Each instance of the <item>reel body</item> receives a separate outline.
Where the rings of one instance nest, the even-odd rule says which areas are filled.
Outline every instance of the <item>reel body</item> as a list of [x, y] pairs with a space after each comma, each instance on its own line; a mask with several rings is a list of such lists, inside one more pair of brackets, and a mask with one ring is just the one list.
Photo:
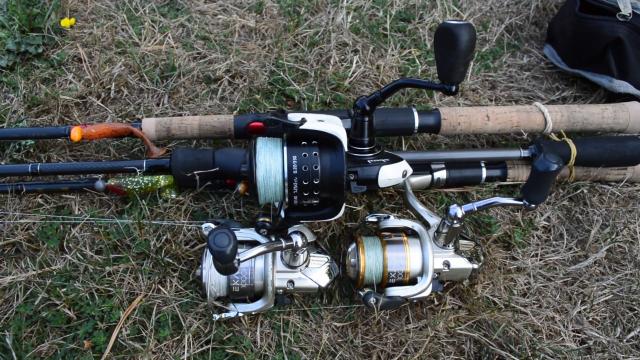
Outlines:
[[[231, 229], [237, 241], [238, 257], [256, 250], [258, 255], [238, 262], [236, 271], [226, 276], [216, 269], [215, 256], [208, 248], [204, 250], [199, 273], [204, 292], [210, 305], [225, 308], [226, 312], [214, 313], [214, 320], [231, 318], [249, 314], [254, 314], [266, 311], [274, 306], [278, 295], [314, 293], [330, 285], [338, 273], [338, 268], [333, 259], [313, 244], [315, 236], [309, 229], [301, 225], [297, 225], [288, 229], [289, 236], [303, 246], [282, 250], [273, 250], [282, 242], [258, 234], [254, 229], [242, 228]], [[204, 236], [208, 236], [216, 229], [215, 225], [208, 223], [202, 226]]]
[[530, 175], [523, 187], [519, 198], [493, 197], [462, 205], [452, 204], [442, 218], [425, 207], [413, 194], [410, 181], [405, 182], [405, 202], [422, 221], [421, 223], [378, 214], [368, 216], [365, 220], [369, 235], [358, 235], [355, 242], [349, 246], [346, 261], [347, 274], [355, 283], [365, 305], [382, 310], [395, 308], [410, 300], [415, 300], [426, 297], [433, 291], [441, 289], [443, 281], [465, 281], [480, 267], [483, 255], [478, 243], [468, 240], [462, 236], [462, 230], [466, 216], [494, 207], [519, 207], [532, 211], [547, 198], [555, 179], [563, 166], [563, 160], [552, 153], [540, 153], [533, 162]]

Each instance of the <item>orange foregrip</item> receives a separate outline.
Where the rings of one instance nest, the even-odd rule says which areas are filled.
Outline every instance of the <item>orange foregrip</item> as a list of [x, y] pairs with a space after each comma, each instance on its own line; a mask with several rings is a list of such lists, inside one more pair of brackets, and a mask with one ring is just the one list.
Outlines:
[[128, 137], [136, 137], [142, 140], [147, 150], [147, 156], [153, 158], [161, 156], [166, 153], [166, 149], [157, 147], [146, 137], [142, 131], [128, 124], [120, 123], [104, 123], [100, 124], [91, 124], [75, 126], [72, 128], [69, 137], [71, 141], [76, 142], [84, 140], [88, 141], [102, 139]]

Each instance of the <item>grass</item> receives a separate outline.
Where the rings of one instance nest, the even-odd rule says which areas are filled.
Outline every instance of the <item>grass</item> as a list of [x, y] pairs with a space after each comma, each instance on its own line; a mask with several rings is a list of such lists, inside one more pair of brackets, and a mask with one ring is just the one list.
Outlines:
[[43, 53], [45, 47], [54, 41], [49, 27], [60, 6], [59, 1], [29, 0], [6, 0], [1, 3], [0, 14], [0, 68], [7, 68], [26, 58], [37, 56]]
[[[464, 284], [446, 284], [444, 292], [391, 312], [375, 314], [360, 307], [351, 284], [343, 280], [318, 296], [296, 297], [293, 304], [267, 313], [222, 323], [213, 323], [194, 276], [203, 248], [197, 227], [183, 226], [183, 221], [231, 218], [250, 224], [257, 210], [254, 202], [234, 194], [186, 193], [168, 201], [155, 193], [126, 200], [91, 194], [1, 197], [0, 281], [0, 358], [100, 358], [124, 310], [142, 293], [145, 298], [125, 322], [111, 351], [113, 358], [277, 359], [324, 358], [630, 358], [640, 356], [640, 296], [637, 186], [576, 183], [557, 186], [548, 202], [535, 212], [523, 213], [513, 209], [495, 209], [470, 219], [469, 233], [484, 243], [487, 259], [479, 276]], [[546, 26], [561, 2], [542, 0], [530, 2], [489, 1], [275, 0], [230, 2], [110, 0], [41, 2], [37, 27], [26, 29], [14, 21], [0, 27], [0, 33], [47, 38], [40, 53], [21, 52], [13, 64], [0, 71], [0, 120], [4, 126], [65, 124], [125, 120], [146, 116], [264, 111], [271, 108], [312, 109], [347, 107], [356, 98], [401, 75], [436, 78], [431, 41], [436, 25], [446, 18], [463, 17], [475, 23], [478, 30], [477, 56], [460, 95], [452, 98], [409, 90], [393, 98], [391, 105], [414, 104], [421, 108], [464, 105], [601, 102], [605, 95], [590, 84], [562, 74], [548, 64], [541, 52]], [[71, 146], [60, 140], [1, 144], [0, 153], [3, 162], [72, 160], [143, 157], [143, 147], [133, 139]], [[345, 217], [335, 222], [312, 224], [326, 248], [338, 257], [344, 252], [350, 232], [366, 213], [384, 211], [411, 218], [396, 190], [386, 190], [376, 194], [350, 196]], [[389, 148], [480, 148], [524, 144], [532, 138], [516, 134], [508, 136], [428, 136], [384, 140]], [[486, 186], [457, 191], [430, 191], [419, 194], [426, 204], [440, 212], [453, 202], [475, 200], [495, 194], [517, 194], [516, 186]], [[45, 16], [51, 7], [58, 16], [74, 15], [79, 21], [71, 31], [56, 31], [57, 18]], [[51, 215], [103, 218], [110, 221], [72, 223]], [[242, 143], [201, 141], [164, 144], [223, 146]], [[151, 219], [174, 221], [177, 225], [147, 223]], [[38, 4], [8, 0], [0, 4]]]

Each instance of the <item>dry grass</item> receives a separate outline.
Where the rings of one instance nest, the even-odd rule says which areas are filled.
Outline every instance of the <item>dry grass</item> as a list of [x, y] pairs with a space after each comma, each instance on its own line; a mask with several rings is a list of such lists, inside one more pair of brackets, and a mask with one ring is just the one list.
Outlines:
[[[409, 358], [446, 357], [489, 358], [631, 358], [640, 356], [640, 236], [637, 186], [582, 184], [559, 185], [544, 207], [530, 214], [501, 208], [474, 219], [471, 232], [486, 244], [487, 263], [479, 277], [466, 284], [448, 284], [444, 293], [396, 311], [374, 314], [359, 306], [345, 280], [320, 296], [297, 299], [291, 307], [223, 323], [213, 323], [193, 277], [203, 248], [196, 227], [146, 224], [149, 219], [180, 221], [233, 217], [249, 224], [255, 211], [254, 203], [231, 194], [185, 194], [170, 202], [155, 195], [126, 201], [93, 194], [2, 197], [0, 252], [0, 357], [92, 358], [101, 356], [123, 312], [142, 293], [145, 297], [125, 322], [110, 354], [115, 358]], [[44, 57], [3, 73], [0, 112], [6, 126], [128, 120], [138, 116], [221, 113], [283, 107], [312, 109], [346, 107], [352, 99], [401, 75], [435, 78], [430, 41], [437, 23], [454, 17], [472, 20], [478, 29], [478, 54], [461, 96], [453, 98], [409, 92], [395, 99], [395, 104], [412, 103], [422, 106], [596, 102], [603, 101], [604, 94], [586, 82], [567, 77], [550, 66], [541, 53], [547, 23], [561, 2], [549, 0], [521, 1], [364, 0], [344, 1], [190, 1], [84, 0], [65, 3], [63, 9], [78, 18], [78, 25], [59, 39]], [[2, 145], [4, 162], [141, 157], [144, 150], [132, 139], [71, 147], [59, 141]], [[376, 194], [350, 198], [346, 216], [338, 222], [313, 225], [335, 255], [344, 250], [350, 227], [368, 212], [381, 210], [406, 216], [399, 193], [389, 190]], [[526, 135], [446, 138], [430, 136], [390, 140], [389, 147], [479, 147], [526, 143]], [[451, 202], [477, 199], [497, 192], [515, 193], [516, 187], [479, 187], [466, 192], [429, 191], [420, 195], [425, 202], [440, 210]], [[130, 223], [71, 223], [27, 213], [130, 219]], [[46, 60], [54, 56], [66, 59], [58, 66]]]

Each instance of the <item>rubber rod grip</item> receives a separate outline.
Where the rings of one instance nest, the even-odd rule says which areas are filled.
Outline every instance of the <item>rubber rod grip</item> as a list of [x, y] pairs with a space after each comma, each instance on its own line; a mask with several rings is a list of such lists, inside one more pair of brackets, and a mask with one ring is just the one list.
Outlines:
[[203, 116], [161, 117], [157, 118], [146, 118], [142, 119], [142, 130], [147, 137], [152, 140], [200, 139], [234, 138], [234, 115], [205, 115]]
[[539, 205], [545, 201], [549, 194], [557, 176], [564, 166], [562, 159], [553, 153], [542, 153], [535, 158], [531, 166], [531, 171], [527, 180], [521, 190], [521, 196], [523, 200], [532, 205]]
[[[481, 163], [473, 164], [466, 164], [450, 164], [446, 167], [447, 175], [446, 173], [445, 187], [450, 188], [482, 184], [483, 182], [483, 169]], [[486, 175], [486, 168], [484, 172]]]
[[[594, 167], [574, 167], [574, 181], [610, 182], [632, 182], [640, 182], [640, 164], [632, 167], [592, 168]], [[525, 182], [530, 171], [530, 165], [528, 162], [514, 161], [509, 161], [507, 164], [507, 171], [508, 173], [506, 181], [511, 182]], [[557, 178], [559, 180], [565, 180], [569, 178], [569, 169], [565, 167], [561, 171]]]
[[[640, 164], [640, 136], [602, 136], [600, 137], [592, 137], [572, 139], [577, 151], [576, 157], [574, 165], [588, 167], [621, 167], [634, 166]], [[571, 156], [571, 149], [567, 142], [544, 139], [538, 139], [533, 146], [535, 154], [546, 153], [553, 153], [558, 156], [567, 164]]]
[[246, 165], [248, 161], [248, 155], [247, 150], [239, 148], [225, 148], [216, 150], [210, 149], [176, 148], [171, 155], [171, 173], [174, 177], [176, 184], [182, 188], [199, 188], [204, 186], [213, 181], [224, 180], [243, 180], [246, 174]]
[[[494, 134], [527, 132], [528, 133], [540, 133], [544, 131], [546, 123], [544, 115], [540, 109], [532, 105], [525, 105], [521, 106], [487, 106], [439, 108], [441, 119], [440, 135], [472, 134]], [[633, 134], [640, 134], [640, 103], [636, 101], [612, 104], [553, 105], [545, 105], [552, 120], [552, 131], [579, 132], [609, 132]]]

